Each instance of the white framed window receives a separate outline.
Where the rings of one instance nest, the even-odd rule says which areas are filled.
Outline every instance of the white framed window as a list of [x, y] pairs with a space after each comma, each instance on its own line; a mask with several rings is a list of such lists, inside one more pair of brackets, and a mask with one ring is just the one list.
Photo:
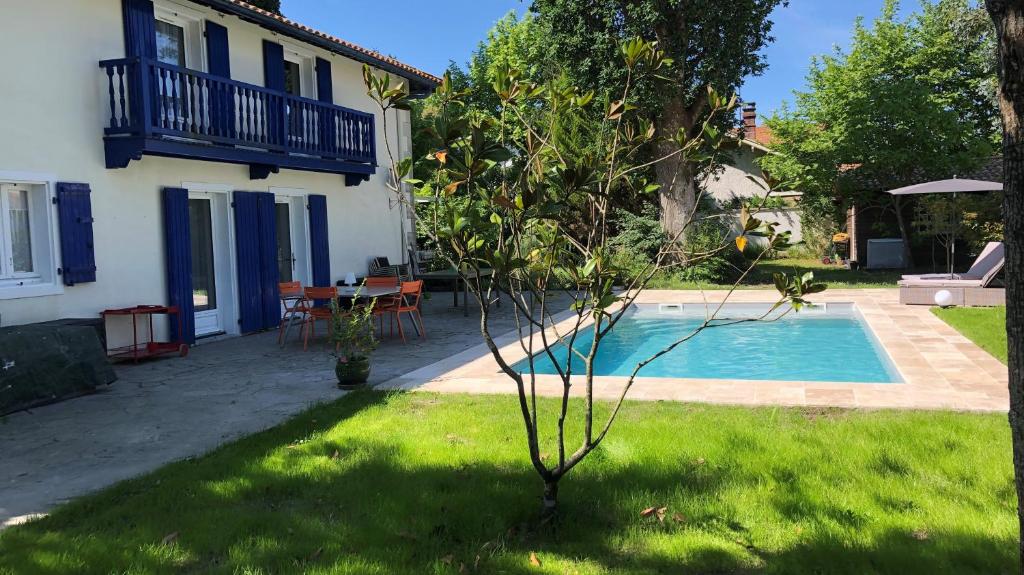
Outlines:
[[295, 96], [299, 96], [310, 99], [316, 99], [315, 64], [315, 58], [312, 53], [289, 43], [282, 43], [284, 62], [285, 92]]
[[157, 50], [157, 61], [198, 71], [206, 71], [206, 62], [203, 35], [203, 19], [201, 13], [172, 2], [160, 1], [154, 3], [155, 26]]
[[55, 211], [52, 204], [55, 177], [46, 175], [0, 172], [0, 299], [6, 299], [47, 295], [62, 293], [63, 289], [56, 274], [57, 250], [57, 232]]

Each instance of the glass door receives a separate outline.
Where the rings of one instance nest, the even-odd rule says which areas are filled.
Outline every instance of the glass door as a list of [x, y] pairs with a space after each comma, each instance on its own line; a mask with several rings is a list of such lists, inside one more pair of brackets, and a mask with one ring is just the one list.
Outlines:
[[195, 318], [195, 330], [197, 336], [206, 335], [223, 331], [223, 324], [218, 306], [214, 242], [215, 234], [212, 204], [211, 198], [189, 198], [189, 205], [191, 253], [192, 261], [192, 289]]
[[275, 221], [277, 241], [277, 263], [279, 270], [279, 282], [285, 282], [295, 281], [295, 259], [292, 241], [290, 205], [286, 200], [275, 202]]

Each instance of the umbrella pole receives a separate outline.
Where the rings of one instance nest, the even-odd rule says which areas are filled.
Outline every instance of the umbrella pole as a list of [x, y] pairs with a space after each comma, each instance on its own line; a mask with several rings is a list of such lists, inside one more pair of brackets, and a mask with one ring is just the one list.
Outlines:
[[953, 191], [953, 209], [951, 214], [952, 226], [951, 225], [950, 255], [948, 265], [948, 272], [952, 280], [955, 258], [956, 240], [959, 212], [959, 206], [957, 200], [957, 193]]

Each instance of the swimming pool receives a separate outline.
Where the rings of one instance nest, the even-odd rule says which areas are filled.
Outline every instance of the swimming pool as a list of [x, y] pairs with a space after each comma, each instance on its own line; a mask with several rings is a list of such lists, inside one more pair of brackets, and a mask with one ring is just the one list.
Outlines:
[[[852, 303], [827, 303], [805, 308], [798, 313], [791, 312], [775, 320], [725, 325], [708, 329], [644, 367], [639, 373], [640, 377], [883, 383], [902, 383], [902, 379], [889, 357]], [[640, 304], [633, 306], [603, 341], [595, 361], [595, 376], [629, 376], [636, 364], [685, 336], [702, 323], [708, 311], [704, 304]], [[726, 304], [718, 315], [718, 323], [757, 316], [769, 309], [769, 304]], [[551, 359], [544, 353], [535, 355], [535, 373], [558, 374]], [[592, 329], [580, 333], [575, 347], [584, 353], [588, 351], [593, 338]], [[565, 367], [568, 354], [565, 346], [558, 345], [553, 354], [561, 366]], [[573, 373], [583, 373], [583, 361], [573, 355]], [[514, 366], [521, 371], [528, 371], [528, 363], [525, 358]], [[774, 312], [772, 318], [780, 316], [782, 312]]]

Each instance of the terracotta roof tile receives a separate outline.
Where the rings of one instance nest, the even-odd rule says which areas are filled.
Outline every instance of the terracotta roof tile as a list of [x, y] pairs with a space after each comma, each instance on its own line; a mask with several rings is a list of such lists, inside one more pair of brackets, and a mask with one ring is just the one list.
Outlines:
[[270, 17], [286, 25], [310, 34], [315, 35], [326, 40], [340, 45], [391, 65], [421, 77], [426, 80], [437, 84], [441, 83], [441, 78], [433, 75], [373, 50], [368, 49], [318, 30], [309, 27], [278, 14], [260, 8], [241, 0], [226, 0], [232, 4], [265, 16]]

